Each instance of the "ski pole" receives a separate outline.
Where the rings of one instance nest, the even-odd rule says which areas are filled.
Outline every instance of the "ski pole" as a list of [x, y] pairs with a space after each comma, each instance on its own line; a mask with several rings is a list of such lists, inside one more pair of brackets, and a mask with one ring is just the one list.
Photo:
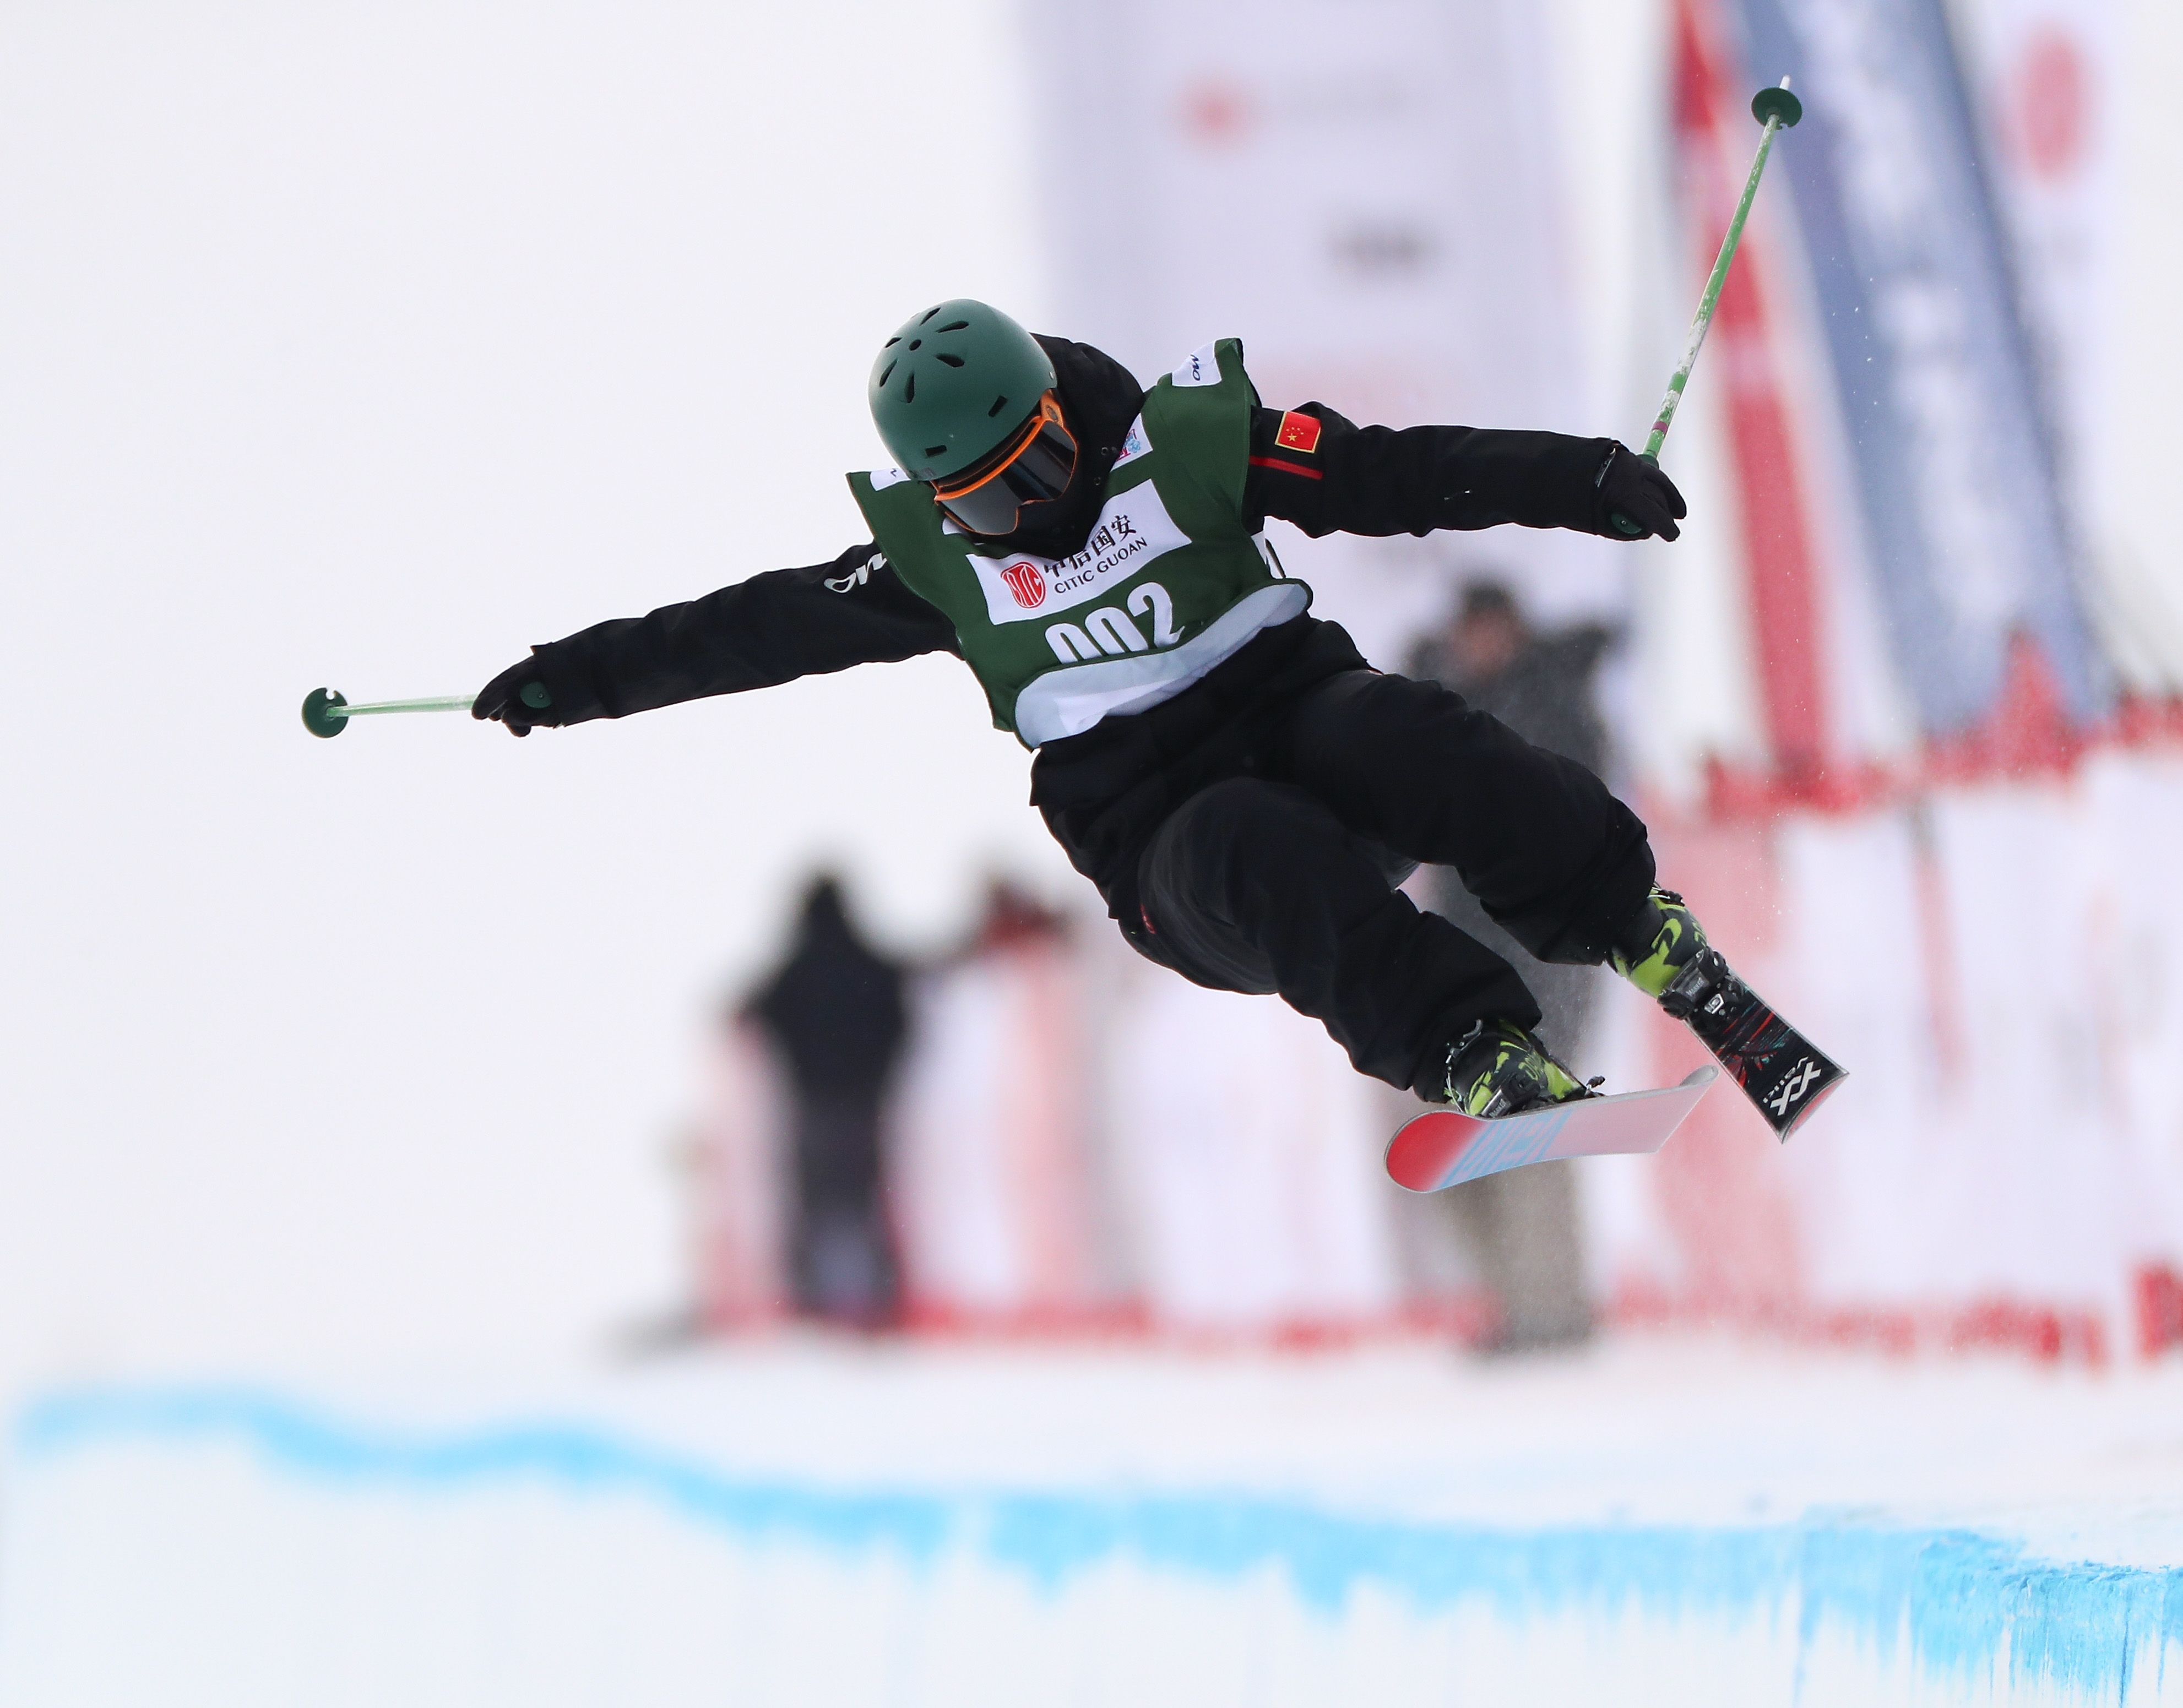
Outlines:
[[[330, 739], [343, 732], [350, 718], [359, 716], [410, 713], [469, 712], [475, 703], [475, 696], [455, 696], [393, 701], [350, 705], [338, 691], [320, 688], [308, 695], [301, 710], [303, 726], [315, 736]], [[519, 696], [524, 704], [537, 711], [551, 707], [551, 696], [542, 683], [526, 684]]]
[[[1753, 115], [1764, 125], [1763, 134], [1740, 200], [1720, 248], [1689, 332], [1680, 362], [1670, 380], [1642, 454], [1646, 461], [1656, 465], [1665, 437], [1676, 413], [1689, 376], [1704, 342], [1716, 305], [1737, 248], [1777, 131], [1797, 125], [1803, 115], [1801, 103], [1790, 90], [1790, 79], [1785, 75], [1778, 86], [1760, 90], [1752, 103]], [[1625, 536], [1637, 537], [1647, 530], [1618, 512], [1609, 520]]]

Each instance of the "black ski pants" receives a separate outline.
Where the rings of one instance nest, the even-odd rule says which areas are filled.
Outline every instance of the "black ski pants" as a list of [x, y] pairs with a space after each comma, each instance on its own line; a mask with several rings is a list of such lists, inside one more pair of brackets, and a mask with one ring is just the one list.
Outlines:
[[1655, 868], [1642, 824], [1585, 767], [1537, 747], [1437, 685], [1353, 669], [1304, 690], [1255, 747], [1247, 771], [1204, 786], [1163, 820], [1145, 846], [1136, 876], [1144, 918], [1164, 958], [1201, 985], [1280, 996], [1322, 1023], [1362, 1073], [1436, 1096], [1447, 1046], [1481, 1018], [1500, 1017], [1536, 1027], [1541, 1009], [1508, 962], [1445, 919], [1419, 910], [1395, 886], [1419, 862], [1451, 867], [1492, 918], [1542, 962], [1598, 963], [1649, 893]]

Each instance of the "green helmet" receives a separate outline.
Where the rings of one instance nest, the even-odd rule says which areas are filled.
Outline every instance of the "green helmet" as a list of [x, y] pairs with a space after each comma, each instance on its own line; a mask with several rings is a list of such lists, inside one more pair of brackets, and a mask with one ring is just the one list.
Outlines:
[[973, 299], [950, 299], [911, 319], [883, 347], [874, 364], [867, 391], [878, 434], [903, 473], [916, 480], [932, 482], [961, 472], [998, 449], [1036, 410], [1042, 395], [1057, 384], [1053, 362], [1029, 333], [1011, 317]]

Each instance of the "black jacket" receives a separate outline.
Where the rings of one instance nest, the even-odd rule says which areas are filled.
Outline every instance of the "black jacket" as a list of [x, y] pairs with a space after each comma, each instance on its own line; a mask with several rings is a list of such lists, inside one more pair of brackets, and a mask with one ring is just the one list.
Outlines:
[[[546, 722], [571, 724], [933, 652], [961, 652], [950, 620], [909, 590], [869, 541], [824, 563], [762, 574], [696, 600], [597, 625], [536, 649], [535, 668], [553, 698]], [[1360, 428], [1317, 402], [1296, 411], [1322, 424], [1314, 452], [1301, 457], [1277, 445], [1283, 411], [1256, 408], [1244, 504], [1252, 526], [1280, 517], [1314, 538], [1336, 531], [1379, 536], [1514, 524], [1607, 532], [1596, 481], [1614, 441], [1451, 426]], [[1153, 829], [1186, 795], [1243, 765], [1265, 722], [1297, 689], [1364, 663], [1341, 627], [1306, 616], [1266, 632], [1176, 699], [1045, 746], [1034, 762], [1032, 797], [1075, 865], [1097, 885], [1126, 930], [1136, 925], [1135, 857]], [[1062, 339], [1039, 338], [1056, 364], [1061, 403], [1080, 445], [1076, 477], [1047, 517], [1002, 543], [1042, 557], [1064, 557], [1080, 548], [1103, 498], [1105, 480], [1145, 394], [1135, 378], [1103, 352]]]
[[807, 892], [798, 931], [787, 957], [745, 1006], [742, 1012], [766, 1029], [780, 1051], [798, 1097], [876, 1106], [902, 1049], [908, 1029], [903, 970], [865, 944], [848, 919], [839, 883], [827, 876]]

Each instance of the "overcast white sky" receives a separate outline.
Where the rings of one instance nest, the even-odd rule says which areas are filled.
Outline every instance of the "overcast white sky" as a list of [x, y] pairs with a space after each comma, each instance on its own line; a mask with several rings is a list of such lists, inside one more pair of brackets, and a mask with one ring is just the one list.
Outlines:
[[525, 741], [452, 718], [379, 721], [320, 743], [297, 721], [302, 695], [324, 683], [358, 699], [470, 691], [530, 644], [867, 538], [840, 475], [879, 459], [861, 400], [871, 351], [926, 298], [969, 292], [1041, 312], [1024, 204], [1005, 0], [726, 8], [682, 0], [398, 0], [359, 8], [229, 0], [168, 7], [0, 4], [0, 1384], [146, 1365], [447, 1353], [553, 1343], [671, 1300], [680, 1283], [665, 1149], [688, 1095], [705, 1007], [769, 951], [790, 889], [815, 855], [845, 855], [876, 924], [898, 942], [930, 944], [958, 928], [988, 859], [1059, 888], [1069, 874], [1025, 801], [1026, 757], [987, 727], [975, 685], [952, 660], [925, 661]]

